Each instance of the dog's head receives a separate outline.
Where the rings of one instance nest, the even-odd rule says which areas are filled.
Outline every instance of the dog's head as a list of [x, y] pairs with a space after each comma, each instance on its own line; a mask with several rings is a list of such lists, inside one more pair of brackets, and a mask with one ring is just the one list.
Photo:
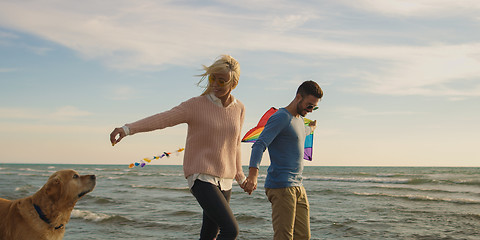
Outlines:
[[50, 199], [54, 202], [60, 201], [65, 202], [74, 203], [86, 194], [90, 192], [94, 189], [96, 183], [96, 179], [95, 175], [84, 175], [80, 176], [76, 171], [72, 170], [61, 170], [51, 175], [44, 187], [46, 193]]

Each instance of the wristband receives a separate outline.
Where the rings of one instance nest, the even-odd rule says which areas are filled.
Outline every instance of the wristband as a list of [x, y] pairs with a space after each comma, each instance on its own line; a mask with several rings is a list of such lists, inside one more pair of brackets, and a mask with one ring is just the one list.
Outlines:
[[239, 182], [237, 179], [237, 183], [240, 185], [241, 185], [245, 182], [247, 178], [244, 176], [243, 177]]
[[127, 136], [130, 135], [130, 130], [128, 126], [124, 125], [123, 127], [122, 125], [122, 128]]

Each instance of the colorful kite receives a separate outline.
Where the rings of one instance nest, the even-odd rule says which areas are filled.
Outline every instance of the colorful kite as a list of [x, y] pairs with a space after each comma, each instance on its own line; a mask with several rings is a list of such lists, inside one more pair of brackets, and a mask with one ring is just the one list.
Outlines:
[[266, 124], [268, 120], [278, 109], [271, 107], [261, 118], [258, 123], [256, 127], [253, 128], [247, 132], [242, 140], [242, 142], [254, 142], [258, 139]]
[[[312, 161], [313, 153], [313, 130], [306, 136], [304, 146], [304, 159], [310, 161]], [[304, 123], [306, 126], [310, 126], [309, 125], [312, 120], [305, 118], [304, 119]]]
[[[258, 123], [257, 126], [248, 131], [245, 135], [242, 140], [242, 142], [254, 142], [258, 139], [266, 124], [268, 120], [278, 109], [271, 107], [261, 118]], [[308, 135], [307, 135], [305, 139], [304, 150], [304, 159], [307, 160], [312, 161], [313, 151], [313, 131]], [[312, 120], [304, 118], [304, 122], [307, 127]]]
[[[151, 157], [153, 158], [145, 158], [139, 162], [131, 163], [129, 166], [129, 168], [133, 168], [134, 167], [139, 166], [143, 168], [146, 164], [151, 162], [152, 160], [159, 159], [165, 157], [171, 157], [169, 156], [173, 153], [171, 152], [164, 152], [163, 154], [156, 156]], [[184, 151], [184, 148], [179, 148], [179, 149], [174, 152], [177, 153]]]

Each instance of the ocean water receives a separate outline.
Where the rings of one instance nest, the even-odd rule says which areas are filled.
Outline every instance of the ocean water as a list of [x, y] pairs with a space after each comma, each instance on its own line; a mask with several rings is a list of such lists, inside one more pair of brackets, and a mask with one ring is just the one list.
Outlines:
[[[307, 191], [311, 208], [311, 221], [312, 239], [480, 239], [480, 168], [360, 167], [306, 167], [304, 173], [304, 185]], [[50, 165], [0, 164], [0, 198], [15, 199], [31, 195], [39, 189], [53, 172], [62, 169], [74, 169], [81, 174], [95, 174], [97, 178], [97, 187], [78, 202], [66, 227], [65, 240], [106, 239], [198, 239], [201, 223], [201, 209], [189, 191], [183, 175], [182, 166], [152, 166], [130, 169], [125, 165]], [[262, 166], [258, 189], [251, 195], [246, 194], [235, 184], [232, 195], [231, 206], [239, 223], [240, 229], [239, 239], [272, 239], [271, 215], [270, 204], [265, 196], [263, 186], [266, 168]]]

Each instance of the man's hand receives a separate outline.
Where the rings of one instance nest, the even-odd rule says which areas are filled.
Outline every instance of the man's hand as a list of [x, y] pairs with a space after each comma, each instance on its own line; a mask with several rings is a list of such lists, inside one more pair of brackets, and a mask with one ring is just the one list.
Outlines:
[[250, 167], [249, 170], [249, 174], [243, 185], [244, 192], [245, 190], [250, 196], [251, 194], [257, 187], [258, 169], [259, 168]]
[[314, 131], [316, 128], [316, 120], [312, 121], [309, 123], [309, 127], [310, 126], [312, 131]]

